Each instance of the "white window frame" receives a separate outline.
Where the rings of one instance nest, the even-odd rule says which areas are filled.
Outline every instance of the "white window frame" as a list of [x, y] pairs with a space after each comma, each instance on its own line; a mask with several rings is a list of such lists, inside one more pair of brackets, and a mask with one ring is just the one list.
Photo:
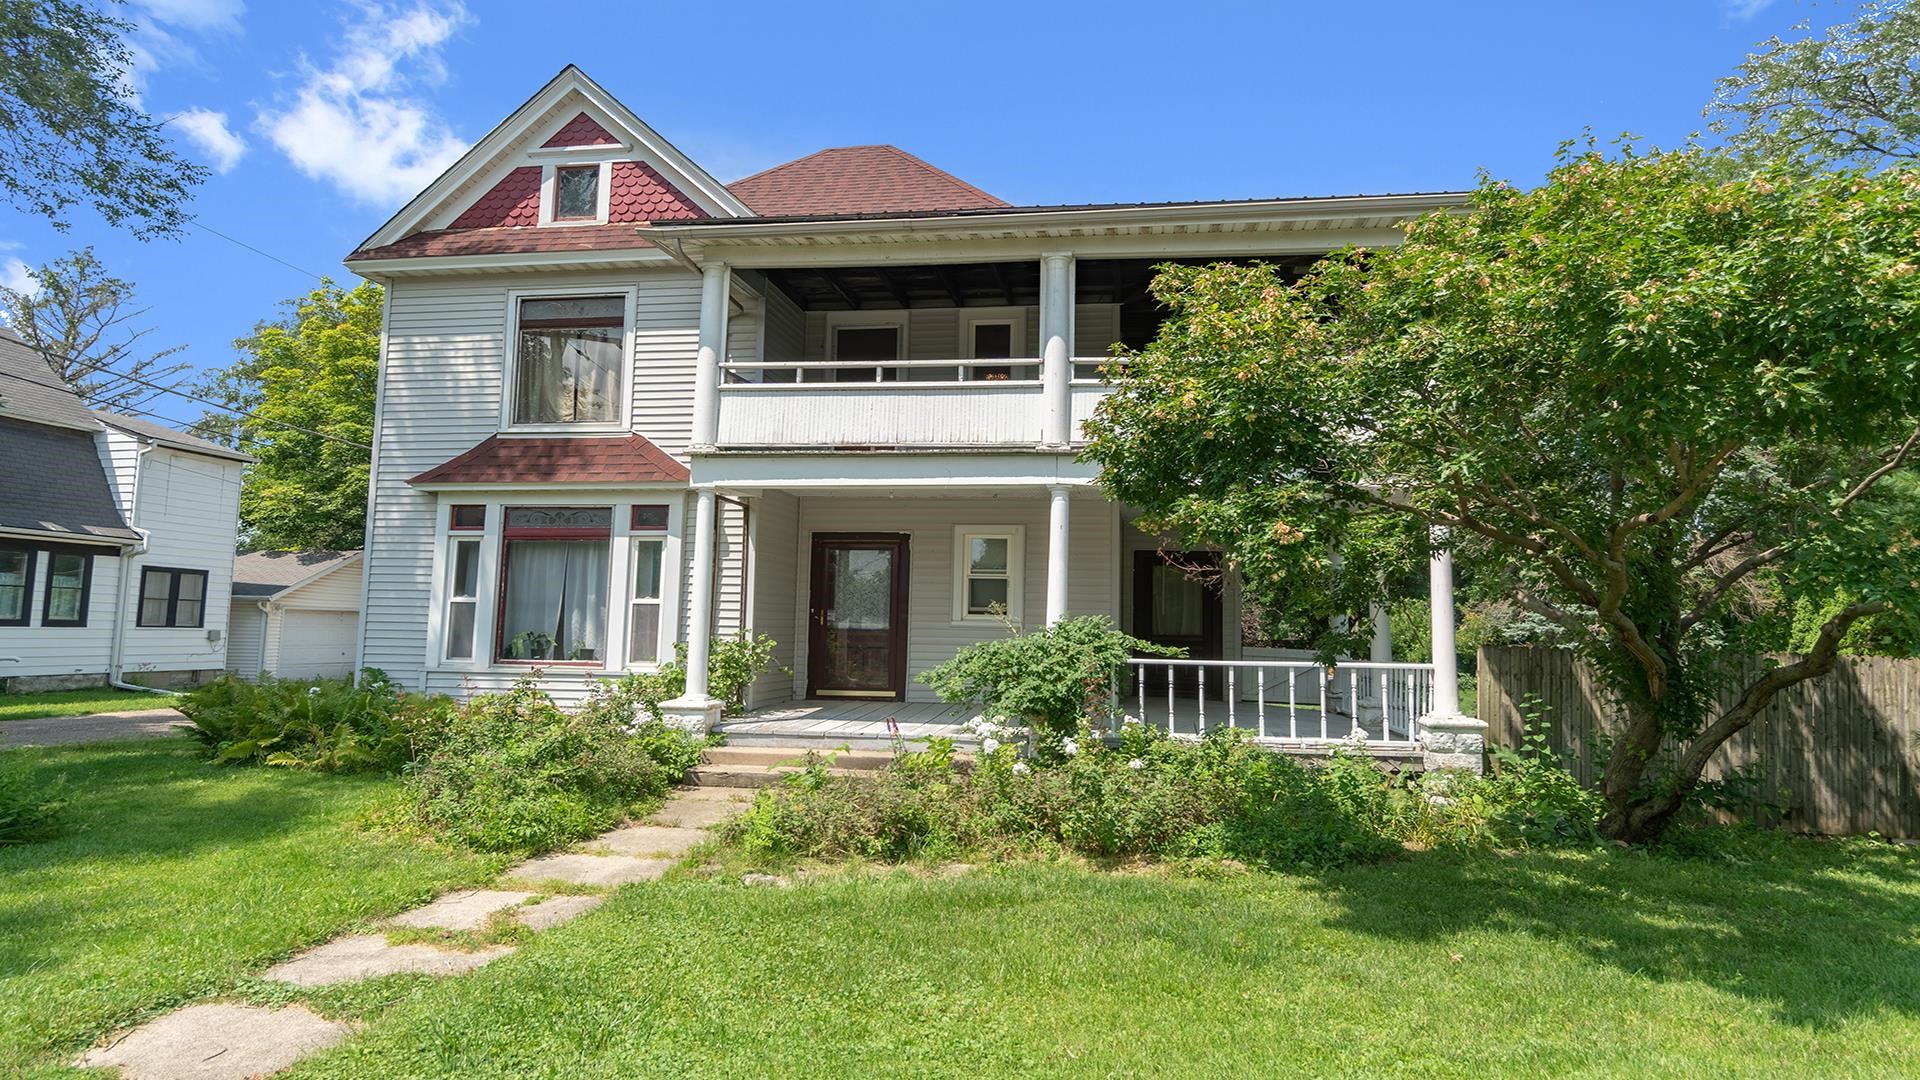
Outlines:
[[[481, 662], [480, 648], [481, 612], [485, 590], [486, 534], [493, 524], [493, 509], [484, 504], [448, 502], [442, 513], [444, 560], [442, 597], [438, 605], [442, 628], [438, 651], [442, 663], [465, 665]], [[467, 604], [473, 608], [472, 628], [473, 638], [467, 643], [468, 655], [460, 657], [451, 656], [451, 629], [454, 624], [452, 615], [455, 604]], [[458, 548], [463, 544], [474, 544], [475, 592], [470, 598], [454, 593]], [[452, 513], [454, 505], [481, 505], [486, 515], [481, 529], [452, 527]]]
[[[604, 160], [570, 160], [542, 164], [538, 224], [542, 227], [569, 227], [607, 224], [609, 216], [612, 159]], [[564, 168], [583, 168], [597, 165], [599, 171], [596, 195], [596, 213], [592, 218], [556, 218], [557, 202], [557, 172]]]
[[[632, 532], [627, 546], [630, 568], [624, 576], [627, 581], [624, 636], [629, 640], [623, 642], [623, 666], [630, 669], [638, 667], [657, 668], [663, 661], [659, 653], [672, 650], [672, 623], [669, 616], [667, 589], [669, 578], [667, 559], [668, 539], [666, 531]], [[634, 610], [643, 605], [654, 606], [658, 611], [655, 655], [649, 660], [636, 660], [631, 656], [632, 644], [631, 640]], [[638, 596], [638, 573], [641, 563], [637, 555], [638, 549], [642, 544], [658, 544], [660, 549], [659, 561], [660, 579], [655, 599], [643, 599]], [[632, 511], [628, 509], [630, 525]], [[673, 512], [668, 510], [670, 521]]]
[[[867, 311], [826, 312], [825, 344], [826, 360], [829, 364], [838, 363], [838, 332], [845, 328], [862, 329], [893, 328], [896, 332], [896, 360], [908, 360], [908, 341], [910, 330], [909, 312], [905, 309], [880, 309]], [[875, 382], [884, 381], [885, 364], [875, 364]]]
[[1007, 541], [1008, 563], [1005, 576], [1008, 584], [1007, 620], [1017, 625], [1023, 622], [1025, 581], [1024, 576], [1025, 530], [1023, 525], [954, 525], [952, 605], [952, 622], [956, 625], [999, 625], [1000, 618], [992, 614], [970, 613], [967, 609], [967, 584], [970, 577], [968, 550], [971, 539], [1001, 539]]
[[[964, 309], [959, 330], [959, 341], [961, 360], [976, 360], [977, 344], [975, 338], [975, 328], [985, 325], [1005, 325], [1009, 327], [1010, 351], [1013, 355], [1004, 360], [994, 360], [994, 366], [1005, 366], [1016, 371], [1024, 367], [1033, 370], [1037, 380], [1040, 361], [1037, 357], [1026, 357], [1022, 355], [1027, 349], [1027, 330], [1026, 309], [1017, 307]], [[974, 365], [968, 364], [962, 367], [965, 380], [975, 380]]]
[[[507, 294], [506, 330], [503, 342], [503, 377], [500, 396], [499, 431], [504, 434], [606, 434], [632, 431], [633, 385], [638, 288], [631, 286], [581, 286], [510, 290]], [[518, 359], [519, 321], [522, 301], [592, 296], [618, 296], [623, 298], [623, 329], [621, 340], [619, 415], [616, 420], [596, 423], [516, 424], [513, 420]]]
[[[499, 613], [505, 508], [509, 506], [612, 506], [614, 515], [609, 558], [609, 601], [606, 661], [600, 668], [584, 668], [589, 676], [615, 676], [632, 671], [652, 672], [675, 659], [675, 646], [682, 632], [684, 546], [682, 539], [688, 488], [661, 484], [606, 489], [566, 484], [534, 489], [519, 485], [484, 485], [438, 490], [436, 543], [434, 547], [425, 661], [429, 671], [526, 673], [527, 664], [501, 664], [493, 658], [494, 628]], [[637, 504], [667, 506], [668, 518], [665, 533], [651, 532], [642, 535], [663, 539], [661, 592], [662, 616], [658, 656], [652, 661], [627, 662], [629, 621], [615, 617], [614, 598], [632, 593], [632, 507]], [[446, 660], [447, 602], [454, 540], [481, 538], [479, 590], [473, 659]], [[450, 529], [452, 505], [484, 505], [487, 523], [482, 531]]]

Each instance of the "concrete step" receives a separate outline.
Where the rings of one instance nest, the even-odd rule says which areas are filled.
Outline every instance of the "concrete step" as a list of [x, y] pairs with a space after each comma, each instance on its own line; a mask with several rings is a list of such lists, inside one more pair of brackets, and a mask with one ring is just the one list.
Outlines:
[[[787, 777], [803, 771], [799, 766], [723, 765], [701, 765], [690, 771], [682, 782], [687, 784], [716, 788], [753, 789], [768, 787], [779, 783]], [[830, 776], [873, 776], [880, 770], [878, 765], [844, 768], [836, 766], [826, 770]]]

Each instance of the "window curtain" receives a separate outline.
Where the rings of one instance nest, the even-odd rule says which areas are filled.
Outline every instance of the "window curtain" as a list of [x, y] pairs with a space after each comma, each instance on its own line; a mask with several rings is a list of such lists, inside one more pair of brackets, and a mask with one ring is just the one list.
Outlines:
[[608, 543], [604, 541], [524, 541], [508, 542], [506, 600], [501, 642], [504, 656], [511, 659], [598, 660], [604, 659], [608, 588]]
[[1160, 565], [1153, 570], [1152, 623], [1155, 635], [1178, 637], [1200, 637], [1203, 633], [1204, 585], [1188, 578], [1181, 569]]
[[586, 329], [526, 331], [522, 334], [517, 366], [516, 423], [562, 423], [611, 421], [619, 419], [618, 397], [620, 384], [620, 329]]

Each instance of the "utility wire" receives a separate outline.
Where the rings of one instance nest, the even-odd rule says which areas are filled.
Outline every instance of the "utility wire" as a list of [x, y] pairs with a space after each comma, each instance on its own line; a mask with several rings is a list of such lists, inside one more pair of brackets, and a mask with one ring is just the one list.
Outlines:
[[200, 222], [197, 218], [189, 217], [185, 223], [302, 274], [323, 282], [328, 281], [326, 277], [306, 269]]
[[[122, 375], [122, 377], [151, 389], [213, 407], [257, 422], [275, 425], [328, 441], [371, 452], [371, 446], [317, 431], [287, 422], [265, 417], [202, 397], [135, 377]], [[0, 371], [0, 377], [10, 378], [45, 388], [47, 384], [12, 372]]]

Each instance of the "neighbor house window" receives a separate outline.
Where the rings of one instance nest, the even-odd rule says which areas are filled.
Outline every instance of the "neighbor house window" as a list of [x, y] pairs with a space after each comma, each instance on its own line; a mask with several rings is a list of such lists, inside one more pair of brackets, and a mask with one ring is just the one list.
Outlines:
[[514, 424], [608, 424], [620, 421], [624, 369], [622, 353], [627, 302], [623, 296], [524, 299], [519, 302], [512, 417]]
[[553, 221], [597, 220], [599, 213], [600, 166], [595, 165], [561, 167], [555, 170]]
[[607, 507], [511, 507], [506, 509], [503, 531], [503, 577], [497, 648], [498, 660], [525, 663], [583, 663], [604, 661], [607, 629], [612, 510]]
[[86, 626], [93, 556], [90, 552], [48, 549], [48, 572], [42, 608], [41, 625], [51, 627], [66, 626], [73, 627]]
[[954, 621], [997, 621], [1002, 617], [1017, 623], [1022, 613], [1024, 528], [1019, 526], [958, 526], [955, 531]]
[[206, 590], [208, 575], [206, 571], [149, 567], [143, 570], [137, 625], [143, 627], [199, 627], [204, 625]]
[[628, 663], [651, 663], [658, 659], [663, 606], [662, 587], [667, 507], [663, 505], [635, 505], [632, 512], [632, 557], [633, 579], [629, 602]]
[[31, 548], [16, 546], [0, 546], [0, 625], [26, 625], [28, 621], [36, 551]]

